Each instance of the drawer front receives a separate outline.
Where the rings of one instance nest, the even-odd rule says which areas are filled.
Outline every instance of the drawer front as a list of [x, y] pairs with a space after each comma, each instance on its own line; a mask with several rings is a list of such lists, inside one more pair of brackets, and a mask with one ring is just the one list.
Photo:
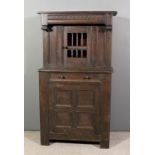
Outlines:
[[49, 120], [50, 134], [54, 136], [62, 136], [62, 138], [66, 138], [69, 137], [72, 139], [76, 139], [80, 138], [84, 136], [86, 139], [91, 137], [90, 136], [90, 135], [96, 139], [96, 135], [99, 135], [100, 126], [100, 119], [99, 115], [100, 111], [100, 106], [101, 92], [100, 90], [102, 85], [100, 81], [96, 80], [91, 80], [87, 81], [83, 80], [69, 80], [63, 79], [65, 80], [50, 80], [49, 83]]
[[93, 73], [51, 73], [50, 75], [50, 79], [68, 79], [72, 80], [72, 79], [87, 80], [92, 80], [90, 79], [95, 80], [99, 80], [103, 81], [105, 79], [105, 75], [100, 73], [101, 74], [97, 73], [99, 74]]

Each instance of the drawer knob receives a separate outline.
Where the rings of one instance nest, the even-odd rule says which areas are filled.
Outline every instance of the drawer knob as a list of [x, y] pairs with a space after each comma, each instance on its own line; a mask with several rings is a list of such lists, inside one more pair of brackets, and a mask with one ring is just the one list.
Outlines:
[[61, 79], [65, 79], [66, 77], [62, 75], [57, 78]]
[[91, 79], [91, 77], [87, 76], [86, 76], [82, 79]]

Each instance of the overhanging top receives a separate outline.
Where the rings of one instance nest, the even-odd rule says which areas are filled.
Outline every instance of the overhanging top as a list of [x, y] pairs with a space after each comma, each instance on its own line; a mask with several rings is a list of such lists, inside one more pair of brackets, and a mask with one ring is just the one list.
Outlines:
[[82, 25], [89, 24], [99, 24], [108, 25], [112, 25], [112, 16], [114, 16], [118, 13], [115, 11], [62, 11], [58, 12], [46, 11], [41, 11], [37, 13], [40, 14], [41, 14], [42, 20], [42, 25], [63, 25], [67, 24], [72, 25], [70, 24], [74, 25], [78, 24]]
[[117, 11], [39, 11], [38, 14], [97, 14], [95, 15], [99, 14], [97, 15], [101, 14], [99, 15], [106, 14], [113, 14], [111, 15], [116, 16], [117, 15]]

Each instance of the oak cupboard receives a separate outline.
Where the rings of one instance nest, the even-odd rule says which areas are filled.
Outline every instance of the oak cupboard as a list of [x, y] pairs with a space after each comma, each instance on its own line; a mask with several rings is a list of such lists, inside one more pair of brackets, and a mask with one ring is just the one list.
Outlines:
[[117, 11], [99, 11], [87, 12], [89, 11], [75, 12], [38, 12], [41, 16], [41, 21], [43, 33], [43, 68], [39, 69], [39, 82], [40, 104], [41, 145], [49, 145], [50, 140], [58, 140], [81, 141], [96, 142], [100, 143], [101, 148], [109, 148], [110, 120], [110, 107], [111, 85], [111, 79], [112, 69], [111, 65], [112, 23], [112, 17], [116, 15]]

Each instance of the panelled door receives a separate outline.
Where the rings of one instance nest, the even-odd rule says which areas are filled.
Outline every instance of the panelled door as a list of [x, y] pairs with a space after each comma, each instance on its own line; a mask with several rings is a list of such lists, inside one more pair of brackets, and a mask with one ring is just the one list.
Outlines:
[[99, 128], [100, 120], [99, 116], [100, 104], [100, 98], [101, 100], [100, 91], [101, 82], [97, 80], [51, 80], [49, 83], [49, 124], [50, 134], [51, 134], [58, 139], [62, 136], [64, 138], [68, 137], [71, 139], [86, 138], [90, 139], [91, 138], [96, 138], [99, 133], [100, 127]]

